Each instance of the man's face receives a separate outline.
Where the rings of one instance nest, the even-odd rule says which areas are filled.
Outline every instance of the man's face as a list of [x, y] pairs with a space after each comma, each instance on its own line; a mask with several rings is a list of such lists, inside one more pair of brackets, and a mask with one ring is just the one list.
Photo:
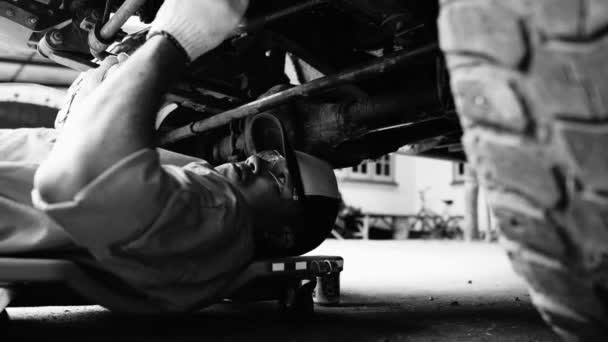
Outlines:
[[288, 169], [286, 160], [277, 151], [264, 151], [250, 157], [243, 162], [222, 164], [215, 169], [229, 179], [235, 185], [240, 189], [246, 200], [256, 216], [274, 216], [269, 214], [276, 211], [284, 206], [285, 201], [289, 201], [293, 199], [294, 189], [293, 182]]

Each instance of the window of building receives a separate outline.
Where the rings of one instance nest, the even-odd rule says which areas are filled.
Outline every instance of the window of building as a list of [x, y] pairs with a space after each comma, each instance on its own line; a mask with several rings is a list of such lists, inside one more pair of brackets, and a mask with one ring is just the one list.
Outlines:
[[463, 184], [465, 180], [466, 164], [461, 162], [456, 162], [458, 163], [453, 163], [453, 170], [452, 174], [453, 174], [452, 184]]
[[356, 166], [340, 170], [336, 173], [342, 180], [350, 180], [384, 183], [394, 183], [395, 178], [394, 175], [395, 165], [394, 155], [386, 155], [375, 160], [367, 160]]

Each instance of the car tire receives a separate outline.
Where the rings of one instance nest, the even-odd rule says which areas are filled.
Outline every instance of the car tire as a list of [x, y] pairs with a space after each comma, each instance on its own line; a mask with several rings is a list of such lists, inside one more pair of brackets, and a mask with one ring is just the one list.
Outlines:
[[49, 107], [26, 103], [12, 102], [0, 102], [0, 128], [23, 128], [29, 127], [31, 128], [40, 127], [53, 128], [55, 117], [57, 113], [57, 109]]
[[596, 340], [608, 337], [608, 3], [604, 0], [442, 0], [439, 21], [439, 39], [450, 73], [452, 91], [464, 132], [463, 141], [469, 163], [476, 169], [500, 228], [503, 240], [514, 268], [528, 283], [532, 299], [542, 316], [558, 334], [569, 340]]

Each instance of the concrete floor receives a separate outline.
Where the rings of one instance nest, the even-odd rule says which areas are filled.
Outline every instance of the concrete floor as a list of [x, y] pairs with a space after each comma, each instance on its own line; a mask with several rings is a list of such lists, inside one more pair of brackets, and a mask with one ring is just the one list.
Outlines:
[[242, 305], [216, 305], [190, 317], [169, 321], [120, 317], [98, 307], [9, 308], [8, 312], [12, 319], [10, 334], [57, 336], [83, 335], [98, 336], [93, 340], [129, 340], [162, 341], [166, 340], [247, 341], [263, 339], [273, 341], [510, 341], [560, 341], [546, 326], [532, 306], [522, 281], [515, 276], [502, 250], [497, 244], [428, 241], [343, 241], [329, 240], [312, 253], [342, 255], [345, 260], [345, 268], [342, 274], [342, 303], [335, 307], [317, 307], [315, 318], [305, 321], [289, 321], [277, 313], [274, 303], [257, 303]]

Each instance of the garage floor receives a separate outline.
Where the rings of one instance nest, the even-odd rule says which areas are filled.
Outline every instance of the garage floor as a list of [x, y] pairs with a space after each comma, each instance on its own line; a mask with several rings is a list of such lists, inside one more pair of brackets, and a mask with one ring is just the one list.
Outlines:
[[119, 316], [96, 307], [12, 308], [8, 311], [12, 319], [10, 334], [26, 335], [65, 336], [78, 335], [99, 336], [98, 340], [115, 340], [176, 341], [175, 336], [182, 336], [179, 341], [249, 341], [256, 340], [279, 341], [560, 341], [544, 324], [532, 306], [522, 281], [514, 274], [500, 246], [496, 244], [429, 241], [343, 241], [329, 240], [311, 254], [336, 254], [345, 257], [345, 267], [342, 277], [342, 304], [336, 307], [318, 307], [314, 318], [307, 321], [290, 321], [278, 314], [273, 303], [258, 303], [243, 305], [217, 305], [187, 318], [165, 321]]

